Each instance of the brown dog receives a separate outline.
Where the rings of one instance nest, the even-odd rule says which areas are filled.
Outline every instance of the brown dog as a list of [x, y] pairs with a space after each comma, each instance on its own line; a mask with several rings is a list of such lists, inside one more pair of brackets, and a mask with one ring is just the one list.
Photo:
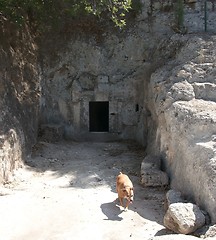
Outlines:
[[133, 189], [133, 185], [131, 181], [128, 176], [120, 172], [116, 179], [116, 188], [118, 195], [118, 196], [120, 203], [121, 206], [124, 207], [123, 204], [123, 199], [126, 199], [127, 201], [125, 209], [126, 211], [128, 208], [129, 204], [133, 202], [134, 193]]

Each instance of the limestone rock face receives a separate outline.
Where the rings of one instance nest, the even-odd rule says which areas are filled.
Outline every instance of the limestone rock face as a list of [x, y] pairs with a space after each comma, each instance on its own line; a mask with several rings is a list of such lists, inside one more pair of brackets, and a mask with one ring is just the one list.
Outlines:
[[9, 182], [13, 180], [13, 171], [22, 165], [26, 155], [31, 153], [31, 148], [36, 141], [37, 135], [39, 104], [40, 91], [39, 88], [39, 80], [40, 80], [37, 61], [36, 46], [28, 27], [18, 28], [1, 17], [0, 32], [1, 37], [0, 52], [0, 124], [0, 183]]
[[156, 127], [149, 137], [152, 143], [148, 150], [149, 153], [154, 152], [161, 154], [166, 170], [170, 174], [171, 188], [180, 190], [182, 194], [193, 199], [198, 206], [202, 205], [206, 211], [210, 214], [212, 221], [216, 223], [216, 172], [215, 168], [216, 150], [215, 138], [216, 120], [216, 109], [215, 94], [214, 90], [216, 85], [215, 73], [216, 55], [216, 51], [215, 47], [216, 41], [215, 36], [204, 39], [195, 37], [186, 44], [177, 55], [176, 59], [170, 62], [166, 65], [152, 74], [149, 86], [149, 91], [152, 97], [149, 106], [151, 110], [151, 115], [154, 120]]
[[164, 217], [164, 226], [173, 231], [177, 233], [186, 234], [192, 233], [193, 232], [199, 228], [201, 228], [205, 223], [205, 217], [201, 211], [198, 206], [191, 203], [174, 203], [169, 206], [167, 211]]

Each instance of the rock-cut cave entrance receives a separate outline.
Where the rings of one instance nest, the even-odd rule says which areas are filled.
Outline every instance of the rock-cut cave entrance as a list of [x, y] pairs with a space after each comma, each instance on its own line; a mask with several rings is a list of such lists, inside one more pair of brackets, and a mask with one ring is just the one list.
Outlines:
[[90, 101], [89, 104], [89, 131], [92, 132], [109, 132], [109, 102], [107, 101]]

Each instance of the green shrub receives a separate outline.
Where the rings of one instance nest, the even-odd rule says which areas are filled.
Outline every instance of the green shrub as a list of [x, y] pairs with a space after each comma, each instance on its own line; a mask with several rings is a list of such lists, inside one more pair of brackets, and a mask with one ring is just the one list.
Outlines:
[[117, 26], [121, 27], [125, 25], [125, 16], [127, 12], [131, 9], [132, 5], [132, 0], [0, 0], [0, 12], [3, 16], [12, 21], [20, 25], [25, 21], [33, 22], [39, 24], [50, 24], [54, 22], [58, 22], [62, 17], [62, 16], [70, 18], [82, 14], [92, 14], [96, 16], [100, 16], [103, 12], [107, 12], [109, 17]]

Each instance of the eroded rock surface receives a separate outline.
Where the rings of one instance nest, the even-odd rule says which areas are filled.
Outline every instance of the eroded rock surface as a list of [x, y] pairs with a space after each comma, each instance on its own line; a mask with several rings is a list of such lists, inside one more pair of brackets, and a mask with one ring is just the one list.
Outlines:
[[1, 13], [0, 20], [0, 80], [0, 152], [0, 183], [9, 182], [13, 180], [13, 171], [21, 166], [26, 155], [30, 153], [32, 145], [35, 144], [37, 137], [38, 119], [40, 90], [40, 82], [37, 59], [37, 48], [32, 34], [27, 26], [25, 26], [18, 28], [4, 19]]
[[164, 225], [169, 229], [177, 233], [185, 234], [189, 234], [193, 232], [202, 227], [205, 223], [205, 217], [201, 211], [198, 206], [191, 203], [174, 203], [169, 206], [167, 211], [164, 217]]
[[141, 165], [141, 184], [145, 187], [161, 187], [166, 186], [169, 184], [169, 180], [167, 174], [163, 171], [161, 171], [161, 162], [160, 157], [156, 156], [152, 156], [148, 155], [150, 156], [145, 157]]
[[149, 90], [154, 98], [151, 106], [153, 118], [158, 126], [153, 134], [154, 152], [157, 148], [163, 157], [167, 172], [171, 175], [171, 186], [175, 189], [179, 190], [185, 195], [192, 198], [198, 205], [203, 205], [210, 215], [213, 222], [216, 222], [216, 187], [215, 153], [216, 147], [215, 140], [216, 118], [216, 106], [215, 99], [212, 93], [216, 85], [215, 77], [216, 51], [215, 47], [216, 42], [216, 38], [214, 36], [206, 38], [193, 36], [177, 55], [176, 59], [154, 73], [151, 78]]

